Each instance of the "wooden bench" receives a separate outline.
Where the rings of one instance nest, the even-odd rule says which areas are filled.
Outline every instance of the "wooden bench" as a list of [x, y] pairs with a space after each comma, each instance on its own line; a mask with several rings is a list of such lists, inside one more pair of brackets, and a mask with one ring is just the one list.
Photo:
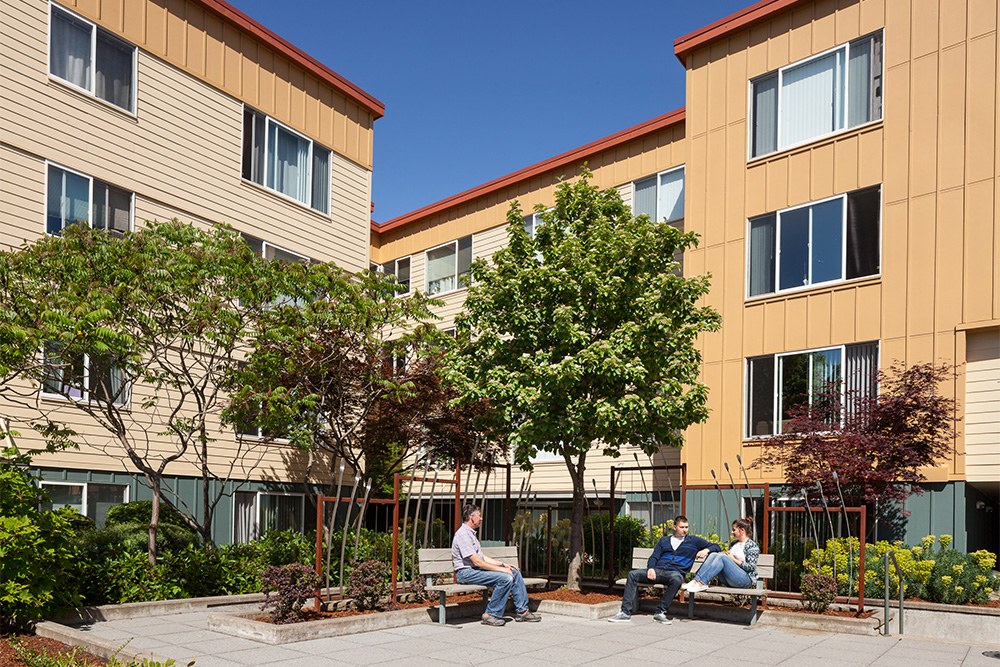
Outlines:
[[[764, 580], [772, 578], [774, 570], [774, 554], [760, 554], [757, 563], [758, 576], [755, 588], [732, 588], [720, 586], [711, 586], [701, 593], [713, 593], [733, 595], [744, 595], [751, 598], [751, 626], [756, 623], [756, 610], [758, 598], [769, 593], [763, 586]], [[633, 548], [632, 561], [632, 569], [648, 569], [648, 559], [652, 554], [653, 548]], [[688, 602], [688, 618], [693, 620], [695, 593], [685, 591]], [[650, 582], [639, 581], [639, 586], [663, 589], [663, 585]], [[691, 574], [696, 573], [703, 563], [704, 559], [696, 560], [691, 569]], [[623, 586], [627, 579], [618, 579], [616, 583]]]
[[[454, 573], [451, 550], [452, 549], [420, 549], [418, 553], [418, 565], [419, 575], [425, 578], [425, 591], [430, 592], [437, 592], [439, 596], [439, 607], [438, 624], [446, 624], [446, 595], [457, 594], [482, 591], [484, 612], [489, 600], [489, 588], [482, 585], [453, 583], [433, 584], [434, 575], [445, 573]], [[502, 546], [500, 547], [483, 547], [484, 555], [510, 564], [519, 569], [517, 546]], [[522, 576], [526, 587], [546, 586], [549, 580], [542, 578], [530, 578]]]

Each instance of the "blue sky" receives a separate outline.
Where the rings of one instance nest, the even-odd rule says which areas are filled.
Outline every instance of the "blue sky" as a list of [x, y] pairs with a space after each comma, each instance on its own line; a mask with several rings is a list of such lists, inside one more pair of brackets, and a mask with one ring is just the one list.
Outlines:
[[374, 219], [382, 222], [662, 114], [684, 105], [684, 69], [673, 54], [673, 40], [751, 4], [753, 0], [595, 2], [590, 0], [558, 2], [544, 0], [496, 2], [434, 0], [430, 2], [281, 0], [229, 0], [234, 6], [384, 102], [387, 115], [375, 122], [373, 188]]

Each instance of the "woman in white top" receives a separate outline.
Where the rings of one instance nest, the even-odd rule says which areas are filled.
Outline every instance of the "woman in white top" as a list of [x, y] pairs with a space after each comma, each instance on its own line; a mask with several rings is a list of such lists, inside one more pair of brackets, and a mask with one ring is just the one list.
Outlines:
[[751, 521], [741, 517], [732, 523], [732, 531], [733, 539], [728, 550], [720, 553], [711, 553], [699, 569], [693, 580], [685, 585], [685, 589], [694, 593], [706, 590], [709, 582], [717, 576], [723, 585], [734, 588], [752, 588], [757, 580], [757, 562], [760, 552], [759, 546], [750, 538], [753, 528]]

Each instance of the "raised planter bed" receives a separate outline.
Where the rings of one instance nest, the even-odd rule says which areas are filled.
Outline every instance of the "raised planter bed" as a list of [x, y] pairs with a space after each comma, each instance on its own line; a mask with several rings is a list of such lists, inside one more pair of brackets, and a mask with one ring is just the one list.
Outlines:
[[[420, 607], [416, 608], [279, 625], [257, 620], [263, 613], [259, 611], [208, 615], [207, 624], [209, 630], [272, 645], [280, 645], [321, 638], [333, 637], [431, 622], [437, 623], [438, 607]], [[446, 605], [446, 615], [448, 619], [478, 616], [482, 613], [482, 602], [477, 600]]]

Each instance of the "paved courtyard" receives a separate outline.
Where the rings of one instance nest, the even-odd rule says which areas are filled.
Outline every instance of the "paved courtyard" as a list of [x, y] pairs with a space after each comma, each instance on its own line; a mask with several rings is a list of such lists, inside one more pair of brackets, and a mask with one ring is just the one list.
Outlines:
[[519, 667], [566, 665], [620, 665], [624, 667], [678, 665], [733, 667], [740, 664], [809, 667], [815, 665], [909, 667], [918, 665], [939, 666], [1000, 667], [1000, 660], [982, 656], [989, 647], [914, 638], [852, 636], [761, 627], [751, 629], [713, 621], [674, 622], [667, 626], [654, 623], [649, 615], [637, 615], [626, 625], [547, 614], [536, 624], [509, 623], [503, 628], [484, 627], [473, 619], [458, 619], [451, 628], [426, 624], [277, 646], [271, 646], [209, 631], [206, 620], [209, 613], [225, 613], [225, 607], [204, 612], [104, 622], [78, 628], [104, 639], [123, 643], [132, 637], [131, 647], [176, 660], [181, 667], [196, 657], [196, 667], [279, 666], [286, 667], [332, 667], [342, 665], [515, 665]]

